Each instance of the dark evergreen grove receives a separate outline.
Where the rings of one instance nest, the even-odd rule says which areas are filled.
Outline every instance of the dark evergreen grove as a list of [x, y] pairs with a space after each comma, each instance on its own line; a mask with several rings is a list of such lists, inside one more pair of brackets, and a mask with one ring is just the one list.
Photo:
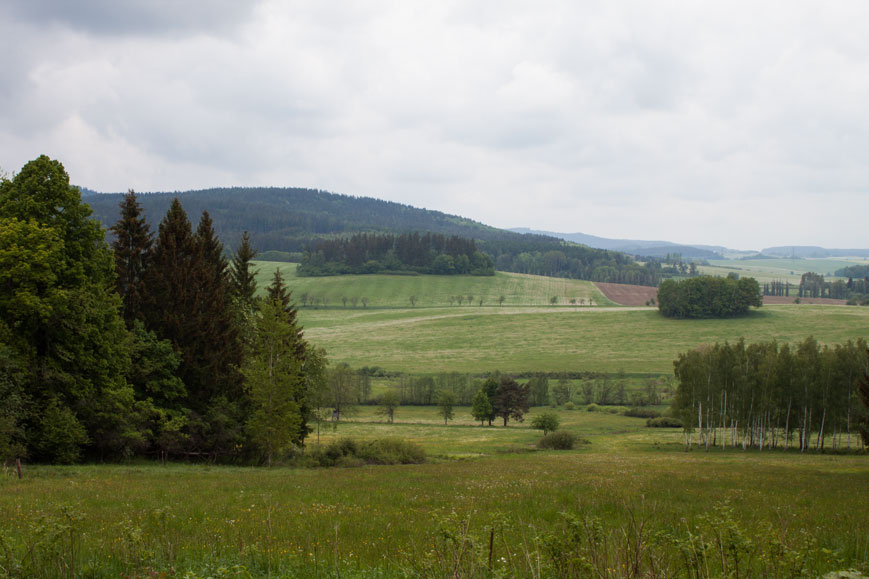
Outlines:
[[659, 311], [666, 317], [681, 318], [728, 318], [746, 314], [750, 307], [762, 307], [762, 298], [758, 282], [753, 278], [744, 278], [737, 280], [731, 277], [724, 278], [708, 276], [701, 276], [680, 281], [666, 280], [660, 286], [658, 292]]
[[389, 272], [411, 272], [446, 275], [457, 274], [484, 275], [494, 275], [494, 266], [491, 257], [478, 251], [473, 240], [455, 236], [449, 237], [439, 234], [424, 233], [413, 233], [400, 235], [357, 234], [345, 239], [324, 240], [307, 249], [298, 267], [297, 274], [306, 276], [349, 274], [367, 274]]
[[686, 442], [690, 448], [693, 432], [699, 435], [699, 445], [708, 448], [712, 446], [751, 448], [790, 448], [824, 450], [829, 441], [834, 449], [852, 448], [852, 434], [862, 434], [863, 444], [869, 444], [869, 398], [869, 387], [866, 376], [869, 371], [869, 350], [863, 339], [829, 347], [820, 345], [810, 337], [796, 345], [772, 343], [745, 344], [742, 339], [734, 344], [703, 346], [682, 354], [674, 363], [675, 374], [679, 382], [671, 410], [685, 424]]
[[[253, 461], [266, 460], [290, 444], [302, 444], [309, 431], [306, 384], [318, 382], [304, 367], [306, 347], [286, 288], [269, 288], [285, 298], [276, 306], [254, 298], [255, 284], [250, 260], [256, 255], [246, 235], [230, 264], [208, 213], [204, 211], [195, 230], [179, 200], [172, 202], [154, 238], [134, 191], [122, 197], [111, 249], [102, 230], [59, 162], [44, 156], [27, 164], [13, 179], [0, 182], [0, 401], [0, 461], [19, 458], [42, 462], [70, 463], [84, 459], [113, 460], [133, 455]], [[262, 381], [261, 364], [276, 343], [283, 349], [280, 368], [296, 368], [292, 380]], [[292, 432], [272, 436], [290, 412], [294, 415]], [[277, 414], [270, 412], [268, 400], [288, 400]]]

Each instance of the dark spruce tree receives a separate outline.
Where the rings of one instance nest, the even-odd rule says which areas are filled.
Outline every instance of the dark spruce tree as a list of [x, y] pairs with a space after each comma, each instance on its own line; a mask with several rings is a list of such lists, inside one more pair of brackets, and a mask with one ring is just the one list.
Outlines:
[[127, 327], [132, 328], [134, 320], [143, 320], [142, 299], [144, 288], [144, 277], [151, 255], [153, 244], [153, 235], [134, 192], [131, 188], [120, 204], [121, 213], [119, 219], [111, 229], [115, 236], [112, 246], [114, 254], [117, 290], [123, 301], [123, 314]]
[[189, 430], [190, 438], [189, 451], [208, 454], [212, 456], [227, 455], [241, 443], [246, 400], [239, 371], [242, 350], [238, 331], [229, 302], [227, 264], [206, 212], [203, 216], [195, 235], [183, 207], [176, 199], [160, 224], [151, 267], [146, 276], [146, 326], [160, 338], [170, 340], [182, 357], [178, 372], [188, 393], [184, 406], [190, 410]]
[[251, 244], [249, 232], [243, 231], [241, 243], [236, 250], [230, 265], [230, 282], [231, 294], [241, 308], [248, 310], [253, 308], [257, 286], [256, 281], [256, 271], [253, 267], [253, 261], [256, 257], [257, 253]]

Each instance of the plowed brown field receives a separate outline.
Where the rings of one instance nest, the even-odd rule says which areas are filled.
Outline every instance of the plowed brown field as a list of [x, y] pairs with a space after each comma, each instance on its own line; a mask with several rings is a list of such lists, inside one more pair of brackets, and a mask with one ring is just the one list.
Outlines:
[[595, 284], [606, 297], [617, 304], [628, 306], [642, 306], [652, 299], [657, 299], [657, 288], [653, 287], [636, 285], [595, 282]]

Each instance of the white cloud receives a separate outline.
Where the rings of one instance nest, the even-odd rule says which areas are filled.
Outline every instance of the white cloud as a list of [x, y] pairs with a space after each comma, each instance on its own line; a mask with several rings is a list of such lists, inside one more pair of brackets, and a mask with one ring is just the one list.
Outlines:
[[44, 152], [62, 160], [75, 182], [100, 190], [168, 190], [224, 185], [310, 186], [355, 195], [370, 195], [464, 215], [490, 224], [743, 247], [789, 244], [868, 246], [869, 240], [858, 216], [869, 214], [869, 50], [863, 30], [869, 7], [858, 0], [823, 6], [807, 2], [567, 2], [397, 2], [169, 2], [92, 0], [78, 3], [13, 0], [0, 7], [0, 45], [5, 72], [0, 87], [0, 166], [11, 171]]

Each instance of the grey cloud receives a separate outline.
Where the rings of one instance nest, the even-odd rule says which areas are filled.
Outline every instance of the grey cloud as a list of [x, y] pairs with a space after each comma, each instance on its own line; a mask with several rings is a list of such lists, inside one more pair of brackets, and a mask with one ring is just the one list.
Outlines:
[[256, 3], [243, 0], [9, 0], [5, 1], [8, 16], [39, 26], [60, 25], [91, 34], [112, 36], [135, 35], [164, 35], [178, 33], [213, 32], [225, 32], [238, 26], [249, 18]]

